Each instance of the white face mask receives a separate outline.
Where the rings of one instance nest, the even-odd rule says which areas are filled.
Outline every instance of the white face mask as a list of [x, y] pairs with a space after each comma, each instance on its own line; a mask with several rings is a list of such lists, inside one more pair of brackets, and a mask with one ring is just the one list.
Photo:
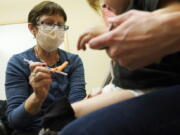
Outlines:
[[36, 36], [37, 44], [40, 45], [41, 48], [48, 52], [51, 52], [57, 50], [58, 47], [63, 43], [64, 39], [64, 32], [58, 30], [58, 28], [54, 28], [53, 30], [46, 30], [40, 27], [37, 28], [39, 28], [37, 33]]

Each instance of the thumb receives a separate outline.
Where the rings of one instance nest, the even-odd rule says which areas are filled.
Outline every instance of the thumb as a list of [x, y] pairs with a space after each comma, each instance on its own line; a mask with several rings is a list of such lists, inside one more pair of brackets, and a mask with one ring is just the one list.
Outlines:
[[105, 33], [90, 40], [88, 44], [89, 44], [89, 46], [93, 49], [100, 49], [98, 50], [103, 49], [104, 49], [108, 47], [110, 44], [109, 42], [112, 40], [110, 40], [112, 36], [112, 32], [111, 31], [106, 33]]

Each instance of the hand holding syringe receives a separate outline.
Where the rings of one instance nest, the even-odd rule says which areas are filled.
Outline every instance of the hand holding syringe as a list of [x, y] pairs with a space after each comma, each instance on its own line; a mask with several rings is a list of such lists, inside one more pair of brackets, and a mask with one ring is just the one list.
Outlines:
[[[66, 76], [69, 74], [66, 73], [61, 71], [68, 65], [68, 63], [66, 60], [63, 64], [57, 67], [53, 68], [48, 67], [48, 70], [49, 68], [51, 72], [55, 73], [59, 73]], [[31, 60], [30, 60], [24, 58], [23, 60], [28, 63], [31, 64], [35, 62]]]

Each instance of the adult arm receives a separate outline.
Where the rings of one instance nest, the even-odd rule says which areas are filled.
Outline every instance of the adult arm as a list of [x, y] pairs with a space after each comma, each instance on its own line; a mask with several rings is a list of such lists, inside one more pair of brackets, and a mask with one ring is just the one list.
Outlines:
[[113, 18], [108, 21], [111, 23], [116, 24], [116, 27], [111, 31], [107, 33], [101, 35], [89, 41], [90, 47], [94, 49], [106, 49], [108, 55], [113, 59], [119, 62], [122, 66], [126, 67], [131, 70], [137, 69], [153, 63], [165, 56], [174, 53], [178, 52], [180, 48], [179, 43], [179, 39], [178, 35], [180, 34], [180, 26], [179, 22], [180, 18], [179, 8], [180, 6], [179, 2], [174, 2], [167, 5], [160, 9], [153, 12], [149, 12], [139, 11], [133, 10]]
[[28, 81], [28, 76], [26, 76], [26, 72], [22, 69], [24, 68], [24, 69], [26, 68], [21, 66], [25, 64], [20, 60], [19, 56], [13, 56], [9, 61], [7, 66], [6, 73], [6, 80], [5, 84], [6, 96], [8, 105], [7, 110], [7, 116], [10, 127], [14, 129], [24, 129], [30, 125], [35, 118], [36, 117], [29, 114], [29, 113], [25, 111], [24, 104], [25, 100], [27, 99], [29, 95], [30, 89]]
[[[23, 62], [23, 57], [22, 57], [19, 55], [14, 55], [9, 61], [7, 66], [6, 75], [6, 82], [5, 84], [7, 101], [8, 105], [7, 111], [7, 115], [9, 124], [13, 129], [22, 130], [29, 128], [29, 129], [33, 127], [34, 129], [38, 124], [38, 119], [39, 119], [36, 114], [31, 114], [31, 111], [30, 111], [25, 107], [28, 101], [31, 101], [32, 104], [38, 100], [36, 99], [31, 97], [35, 95], [30, 93], [34, 92], [29, 84], [28, 75], [30, 71], [28, 71], [29, 67], [28, 64]], [[30, 95], [32, 96], [29, 97], [29, 94]], [[33, 99], [35, 99], [34, 102], [33, 101]], [[30, 106], [29, 109], [31, 108]]]
[[25, 102], [25, 103], [24, 107], [26, 111], [32, 115], [36, 115], [37, 114], [41, 111], [41, 107], [44, 101], [47, 97], [49, 90], [50, 83], [52, 82], [50, 70], [43, 66], [47, 66], [46, 65], [45, 63], [33, 62], [35, 63], [30, 64], [31, 73], [29, 77], [29, 83], [33, 89], [33, 93], [29, 96]]
[[121, 91], [116, 90], [118, 91], [112, 91], [107, 93], [103, 93], [97, 96], [87, 99], [81, 100], [83, 101], [76, 102], [72, 104], [71, 105], [75, 113], [76, 118], [77, 117], [81, 117], [87, 114], [95, 111], [102, 108], [118, 102], [129, 99], [129, 98], [133, 98], [135, 95], [130, 91], [123, 90]]
[[108, 30], [107, 26], [103, 25], [96, 25], [98, 26], [94, 26], [88, 29], [82, 34], [80, 36], [78, 40], [77, 47], [78, 51], [79, 50], [83, 49], [81, 50], [86, 50], [86, 45], [89, 41], [95, 37], [96, 37], [106, 32], [108, 32]]
[[70, 63], [72, 67], [71, 66], [71, 70], [69, 74], [69, 89], [68, 98], [71, 103], [81, 100], [86, 96], [85, 86], [85, 82], [84, 69], [82, 61], [79, 57], [80, 56], [74, 55], [70, 58]]

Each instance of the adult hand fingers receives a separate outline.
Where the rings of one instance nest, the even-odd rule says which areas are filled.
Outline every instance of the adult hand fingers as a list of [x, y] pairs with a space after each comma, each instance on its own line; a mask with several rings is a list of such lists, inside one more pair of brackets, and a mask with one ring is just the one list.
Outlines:
[[[29, 78], [29, 82], [32, 87], [34, 91], [42, 91], [42, 89], [46, 90], [47, 92], [49, 89], [50, 84], [52, 81], [51, 77], [47, 74], [39, 72], [38, 74], [34, 74], [33, 72]], [[37, 93], [42, 94], [40, 92]]]
[[85, 33], [81, 35], [78, 41], [78, 46], [77, 46], [79, 51], [81, 49], [85, 50], [86, 48], [86, 43], [88, 43], [90, 39], [91, 40], [93, 38], [106, 32], [108, 32], [108, 28], [107, 27], [103, 25], [98, 25], [100, 26], [94, 26], [88, 29]]
[[33, 73], [35, 72], [31, 73], [30, 78], [30, 80], [36, 82], [40, 81], [44, 79], [51, 79], [51, 74], [41, 72]]
[[49, 89], [50, 83], [53, 81], [49, 79], [45, 79], [43, 80], [42, 80], [37, 83], [33, 83], [32, 86], [34, 91], [36, 95], [42, 99], [45, 99], [47, 96]]
[[114, 45], [115, 43], [116, 45], [118, 40], [118, 44], [121, 44], [121, 41], [123, 41], [124, 35], [124, 31], [122, 31], [123, 27], [119, 26], [115, 28], [111, 31], [105, 33], [94, 38], [90, 40], [88, 44], [89, 44], [89, 46], [93, 49], [106, 49]]
[[40, 89], [44, 87], [48, 87], [52, 81], [52, 79], [43, 79], [39, 81], [38, 80], [38, 84], [37, 82], [32, 82], [32, 86], [34, 90]]
[[51, 78], [51, 74], [50, 70], [45, 67], [40, 67], [39, 66], [35, 67], [35, 68], [31, 74], [29, 78], [29, 82], [32, 86], [33, 88], [37, 86], [36, 85], [40, 83], [40, 81], [48, 79], [49, 80], [53, 80]]
[[30, 64], [30, 66], [29, 66], [31, 71], [32, 71], [38, 66], [47, 66], [47, 64], [46, 63], [36, 62], [32, 62], [34, 63]]
[[93, 49], [100, 49], [98, 50], [102, 49], [105, 49], [112, 44], [111, 43], [111, 42], [113, 38], [113, 34], [110, 30], [110, 32], [105, 33], [90, 40], [88, 44], [89, 44], [89, 46]]
[[83, 33], [85, 34], [81, 35], [78, 41], [77, 49], [80, 50], [81, 49], [86, 50], [86, 45], [89, 41], [92, 37], [93, 39], [93, 36], [89, 33]]
[[121, 25], [123, 23], [129, 19], [131, 19], [129, 18], [137, 14], [138, 13], [140, 12], [136, 10], [131, 10], [127, 12], [126, 12], [123, 14], [113, 17], [108, 18], [108, 22], [111, 24]]
[[41, 72], [49, 74], [52, 72], [46, 67], [41, 65], [42, 66], [36, 66], [33, 71], [35, 73]]
[[81, 45], [81, 42], [84, 37], [85, 36], [89, 33], [86, 33], [88, 32], [84, 33], [81, 35], [80, 36], [77, 43], [77, 50], [79, 50], [83, 48]]

